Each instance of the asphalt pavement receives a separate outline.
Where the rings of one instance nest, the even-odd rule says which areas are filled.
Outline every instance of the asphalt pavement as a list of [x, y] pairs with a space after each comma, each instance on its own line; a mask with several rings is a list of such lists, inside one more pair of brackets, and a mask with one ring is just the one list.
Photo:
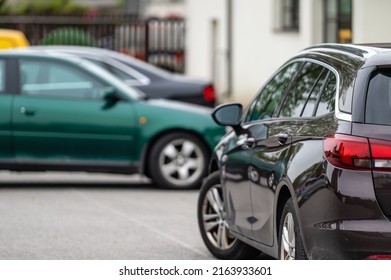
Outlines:
[[155, 187], [147, 180], [137, 175], [130, 176], [78, 173], [17, 173], [0, 171], [0, 259], [10, 260], [38, 259], [43, 260], [57, 259], [62, 260], [77, 259], [110, 260], [130, 259], [149, 260], [153, 259], [160, 260], [169, 259], [174, 260], [213, 259], [205, 247], [198, 232], [196, 213], [198, 190], [166, 190]]

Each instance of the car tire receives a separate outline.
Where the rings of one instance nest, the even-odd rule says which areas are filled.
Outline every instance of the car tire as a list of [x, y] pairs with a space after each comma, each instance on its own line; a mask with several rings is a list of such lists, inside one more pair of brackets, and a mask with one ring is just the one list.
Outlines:
[[149, 171], [153, 181], [158, 185], [165, 188], [178, 189], [188, 189], [200, 187], [202, 180], [206, 175], [209, 158], [209, 152], [204, 143], [195, 136], [191, 134], [182, 132], [174, 132], [176, 133], [167, 134], [161, 137], [152, 148], [149, 159]]
[[260, 254], [260, 251], [244, 243], [230, 234], [226, 220], [221, 186], [220, 181], [220, 176], [218, 171], [211, 174], [205, 179], [200, 191], [197, 210], [198, 222], [201, 235], [204, 242], [209, 251], [217, 258], [222, 259], [253, 259]]
[[297, 217], [292, 198], [289, 198], [284, 207], [280, 222], [279, 233], [279, 260], [304, 260], [308, 258], [305, 252], [303, 241], [300, 230]]

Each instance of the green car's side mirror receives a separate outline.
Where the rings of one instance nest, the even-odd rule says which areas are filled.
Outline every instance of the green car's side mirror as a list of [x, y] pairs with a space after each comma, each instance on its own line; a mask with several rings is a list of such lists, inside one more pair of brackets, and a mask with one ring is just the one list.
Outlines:
[[116, 92], [115, 88], [111, 87], [106, 87], [103, 92], [103, 96], [102, 99], [107, 102], [110, 103], [116, 102], [116, 101], [120, 100], [120, 99], [116, 93]]

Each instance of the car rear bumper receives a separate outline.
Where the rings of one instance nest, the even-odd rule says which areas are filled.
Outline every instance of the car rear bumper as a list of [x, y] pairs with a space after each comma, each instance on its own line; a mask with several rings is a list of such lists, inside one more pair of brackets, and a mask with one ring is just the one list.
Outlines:
[[307, 256], [311, 259], [366, 259], [372, 256], [391, 256], [391, 223], [387, 220], [362, 220], [360, 221], [337, 221], [329, 224], [328, 226], [324, 225], [318, 228], [306, 229], [306, 235], [315, 237], [307, 240]]
[[391, 223], [380, 207], [375, 193], [371, 171], [343, 170], [328, 164], [325, 169], [325, 173], [317, 183], [316, 188], [307, 186], [307, 191], [299, 201], [300, 223], [307, 255], [311, 259], [365, 259], [374, 255], [391, 255]]

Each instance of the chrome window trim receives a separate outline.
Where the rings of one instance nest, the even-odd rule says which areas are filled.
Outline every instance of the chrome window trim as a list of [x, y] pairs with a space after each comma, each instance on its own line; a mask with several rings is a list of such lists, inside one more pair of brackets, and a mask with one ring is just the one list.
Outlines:
[[288, 66], [293, 63], [298, 62], [309, 62], [317, 64], [322, 66], [334, 73], [336, 77], [337, 83], [336, 87], [335, 110], [334, 114], [337, 119], [351, 122], [352, 120], [352, 115], [348, 113], [343, 112], [339, 109], [340, 87], [340, 76], [337, 70], [328, 64], [325, 63], [311, 58], [296, 58], [284, 64], [275, 71], [266, 82], [251, 101], [244, 112], [243, 111], [242, 122], [245, 123], [250, 123], [248, 122], [244, 122], [244, 118], [247, 114], [249, 109], [251, 105], [254, 101], [259, 95], [270, 80], [282, 69]]

